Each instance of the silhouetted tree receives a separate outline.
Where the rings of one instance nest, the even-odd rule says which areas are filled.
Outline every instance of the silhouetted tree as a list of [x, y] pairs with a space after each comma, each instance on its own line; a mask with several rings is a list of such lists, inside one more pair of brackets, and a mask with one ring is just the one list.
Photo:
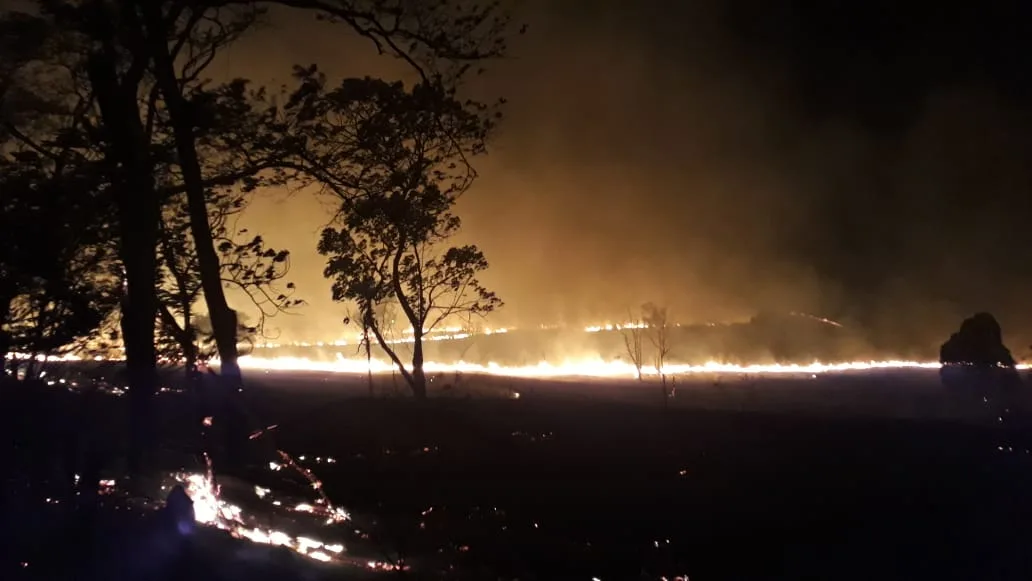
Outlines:
[[[155, 315], [158, 309], [155, 280], [162, 201], [157, 188], [162, 176], [177, 175], [175, 153], [164, 145], [168, 105], [160, 102], [153, 80], [151, 57], [146, 50], [146, 35], [136, 2], [38, 0], [33, 14], [4, 13], [5, 24], [19, 23], [24, 31], [42, 31], [43, 41], [36, 43], [37, 51], [10, 71], [12, 85], [44, 102], [35, 107], [35, 114], [13, 118], [8, 129], [26, 144], [52, 157], [55, 149], [47, 143], [73, 144], [77, 163], [98, 166], [112, 211], [124, 282], [121, 304], [120, 331], [126, 351], [133, 437], [130, 448], [130, 470], [138, 474], [151, 438], [150, 401], [156, 386]], [[165, 40], [177, 50], [184, 90], [198, 86], [200, 73], [209, 61], [203, 48], [233, 32], [223, 28], [199, 32], [177, 16], [185, 4], [152, 2], [172, 7], [170, 15], [175, 31]], [[68, 116], [81, 122], [71, 124], [63, 122]], [[39, 133], [48, 133], [48, 139], [36, 139]]]
[[[374, 316], [373, 311], [374, 305], [370, 303], [365, 303], [360, 306], [357, 318], [359, 326], [361, 329], [361, 338], [358, 350], [363, 351], [367, 362], [367, 385], [369, 398], [372, 398], [375, 394], [375, 389], [372, 368], [372, 339], [371, 335]], [[349, 325], [352, 321], [351, 315], [347, 315], [343, 321], [344, 325]]]
[[[78, 153], [70, 146], [57, 142], [37, 140], [8, 125], [0, 132], [5, 140], [0, 155], [0, 362], [12, 351], [33, 356], [26, 367], [30, 376], [36, 372], [35, 356], [61, 355], [64, 349], [92, 333], [117, 304], [119, 286], [117, 262], [109, 229], [112, 219], [108, 212], [102, 185], [92, 167], [78, 163]], [[70, 111], [65, 120], [70, 122], [77, 117]]]
[[[286, 282], [281, 289], [278, 284], [287, 276], [290, 264], [288, 251], [266, 248], [261, 236], [239, 239], [248, 232], [234, 227], [235, 220], [246, 205], [246, 198], [240, 193], [211, 191], [209, 195], [210, 226], [219, 254], [223, 285], [241, 290], [253, 304], [258, 321], [250, 327], [238, 321], [237, 344], [242, 331], [248, 336], [264, 334], [267, 318], [302, 304], [301, 300], [293, 297], [294, 283]], [[193, 375], [198, 362], [207, 360], [212, 354], [201, 357], [198, 351], [197, 304], [202, 295], [202, 285], [198, 271], [198, 257], [190, 235], [188, 214], [182, 208], [183, 200], [168, 202], [164, 215], [159, 253], [161, 264], [159, 270], [159, 319], [166, 342], [173, 350], [165, 349], [162, 355], [185, 363], [188, 375]]]
[[199, 361], [195, 318], [196, 306], [201, 294], [201, 285], [196, 269], [196, 254], [188, 237], [188, 217], [182, 213], [181, 203], [168, 203], [160, 227], [158, 282], [158, 313], [159, 325], [158, 342], [160, 355], [174, 362], [183, 362], [188, 380], [195, 380]]
[[[399, 220], [396, 213], [397, 203], [384, 200], [379, 202], [365, 202], [353, 218], [346, 220], [344, 229], [325, 229], [319, 247], [319, 252], [330, 257], [325, 274], [333, 280], [333, 296], [335, 300], [356, 301], [367, 317], [366, 323], [381, 347], [393, 361], [417, 398], [426, 398], [426, 388], [422, 342], [424, 335], [451, 317], [467, 313], [485, 315], [503, 304], [498, 298], [479, 283], [477, 275], [489, 266], [482, 253], [474, 246], [451, 247], [442, 252], [437, 248], [457, 231], [458, 221], [442, 216], [452, 224], [447, 227], [439, 226], [436, 232], [421, 234], [412, 227], [412, 219]], [[413, 353], [410, 370], [401, 360], [392, 345], [387, 342], [377, 321], [368, 315], [372, 310], [367, 305], [388, 298], [395, 298], [413, 330]], [[423, 214], [426, 210], [407, 202], [410, 214]]]
[[[3, 348], [3, 356], [14, 352], [33, 356], [27, 367], [29, 377], [39, 369], [33, 362], [36, 356], [64, 355], [67, 347], [92, 333], [111, 310], [117, 308], [118, 286], [115, 277], [105, 272], [111, 263], [111, 252], [101, 240], [87, 241], [92, 235], [82, 223], [85, 215], [71, 216], [57, 208], [52, 201], [39, 205], [40, 211], [34, 216], [27, 216], [22, 212], [4, 214], [3, 223], [15, 218], [29, 221], [16, 224], [0, 224], [3, 229], [4, 248], [0, 262], [0, 285], [3, 289], [4, 308], [0, 328], [0, 344]], [[10, 190], [0, 185], [5, 192]]]
[[318, 250], [329, 259], [324, 275], [333, 280], [333, 299], [357, 302], [361, 312], [373, 312], [372, 306], [389, 300], [395, 301], [413, 330], [411, 370], [407, 368], [384, 337], [377, 321], [372, 320], [371, 331], [418, 398], [426, 397], [423, 346], [423, 336], [449, 318], [490, 313], [503, 303], [478, 282], [478, 274], [489, 266], [483, 254], [476, 246], [444, 247], [462, 223], [451, 210], [457, 198], [469, 188], [475, 176], [467, 158], [484, 151], [484, 142], [493, 127], [495, 116], [483, 114], [488, 109], [477, 104], [464, 104], [439, 85], [421, 83], [406, 91], [401, 84], [368, 79], [347, 81], [318, 100], [312, 100], [311, 108], [326, 115], [334, 111], [364, 111], [362, 116], [348, 116], [347, 134], [358, 135], [350, 161], [336, 164], [334, 192], [343, 199], [338, 218], [342, 227], [324, 229]]
[[665, 370], [666, 357], [670, 353], [671, 345], [670, 327], [667, 308], [658, 306], [650, 302], [642, 306], [642, 317], [649, 340], [653, 348], [653, 360], [656, 371], [660, 376], [664, 399], [668, 398], [667, 384]]
[[[217, 344], [213, 326], [210, 317], [203, 314], [194, 316], [194, 328], [197, 335], [198, 359], [202, 362], [209, 361], [218, 355]], [[240, 353], [246, 355], [253, 351], [256, 342], [260, 335], [260, 330], [258, 324], [249, 324], [249, 318], [246, 313], [241, 313], [238, 319], [236, 339], [237, 345], [245, 345], [245, 350]]]
[[[138, 0], [125, 3], [137, 9], [145, 32], [139, 38], [152, 62], [156, 87], [160, 90], [169, 118], [189, 207], [191, 230], [194, 235], [205, 298], [215, 329], [224, 374], [239, 375], [235, 350], [235, 313], [229, 307], [219, 282], [218, 256], [212, 244], [204, 200], [206, 182], [199, 152], [196, 130], [210, 120], [184, 87], [183, 76], [177, 68], [176, 38], [211, 39], [201, 52], [213, 54], [252, 27], [264, 13], [263, 5], [276, 5], [309, 11], [320, 18], [345, 25], [374, 44], [379, 51], [404, 60], [416, 70], [423, 79], [454, 85], [475, 63], [504, 54], [509, 17], [495, 2], [478, 2], [384, 4], [379, 2], [356, 2], [340, 0], [212, 0], [190, 3]], [[317, 171], [320, 180], [330, 175]], [[180, 21], [184, 22], [182, 31], [176, 30]]]
[[[218, 53], [254, 27], [270, 4], [301, 10], [342, 25], [370, 41], [380, 51], [405, 60], [423, 77], [449, 87], [480, 62], [502, 54], [508, 18], [495, 3], [464, 2], [391, 4], [334, 0], [205, 0], [186, 2], [174, 0], [36, 0], [33, 13], [4, 12], [0, 28], [15, 35], [0, 42], [0, 91], [51, 106], [44, 116], [51, 120], [79, 111], [83, 122], [74, 125], [51, 123], [50, 134], [77, 144], [78, 162], [99, 167], [111, 205], [124, 281], [120, 325], [126, 352], [134, 435], [130, 451], [130, 471], [139, 472], [150, 438], [150, 402], [156, 386], [155, 314], [160, 306], [155, 283], [162, 211], [166, 197], [185, 194], [203, 294], [213, 321], [224, 373], [239, 382], [236, 346], [237, 317], [224, 298], [222, 269], [208, 219], [206, 192], [213, 186], [255, 186], [263, 172], [272, 172], [271, 181], [286, 179], [282, 171], [305, 171], [310, 180], [327, 178], [302, 152], [307, 139], [320, 136], [314, 120], [293, 116], [286, 121], [308, 123], [299, 142], [280, 125], [263, 123], [280, 113], [275, 107], [254, 108], [241, 80], [213, 89], [203, 73]], [[19, 128], [38, 124], [40, 115], [22, 117], [5, 113], [6, 124]], [[31, 77], [35, 86], [18, 91], [12, 89]]]
[[[395, 302], [389, 300], [375, 305], [374, 306], [371, 313], [372, 317], [367, 323], [376, 322], [387, 342], [393, 345], [397, 344], [398, 339], [397, 320], [398, 309]], [[398, 374], [397, 366], [393, 366], [391, 373], [392, 394], [396, 394], [400, 391], [397, 380]], [[412, 356], [411, 348], [407, 352], [408, 357]], [[403, 346], [408, 347], [407, 342]], [[394, 352], [398, 353], [398, 349]]]
[[[476, 319], [471, 315], [465, 317], [464, 321], [460, 326], [460, 333], [463, 335], [462, 339], [466, 344], [458, 354], [459, 361], [464, 361], [466, 356], [469, 351], [476, 343], [477, 338], [481, 336], [484, 332], [482, 320]], [[457, 370], [456, 375], [456, 384], [458, 381], [459, 373]]]
[[635, 321], [629, 316], [629, 324], [625, 326], [621, 327], [620, 331], [624, 342], [626, 352], [635, 369], [637, 378], [640, 382], [643, 379], [642, 370], [644, 363], [644, 326], [639, 319]]

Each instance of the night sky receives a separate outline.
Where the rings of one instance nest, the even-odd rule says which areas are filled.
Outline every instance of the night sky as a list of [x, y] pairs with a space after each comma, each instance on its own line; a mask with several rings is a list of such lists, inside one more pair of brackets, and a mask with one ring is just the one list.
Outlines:
[[[506, 120], [488, 156], [476, 163], [482, 178], [461, 203], [465, 239], [481, 245], [493, 266], [484, 278], [508, 304], [488, 322], [497, 326], [618, 320], [647, 299], [667, 304], [682, 322], [743, 320], [762, 310], [804, 310], [863, 327], [874, 343], [885, 337], [935, 345], [966, 315], [985, 308], [997, 314], [1012, 337], [1032, 334], [1032, 249], [1025, 224], [1032, 215], [1032, 45], [1032, 4], [1015, 0], [980, 3], [903, 3], [879, 0], [765, 2], [761, 0], [641, 1], [529, 0], [514, 8], [530, 31], [512, 42], [510, 55], [467, 89], [479, 96], [505, 96], [509, 101]], [[338, 28], [288, 13], [276, 13], [271, 24], [217, 63], [212, 73], [284, 82], [293, 63], [317, 62], [333, 77], [373, 73], [394, 76], [405, 70]], [[332, 339], [342, 331], [324, 279], [314, 243], [327, 218], [326, 201], [304, 193], [265, 192], [250, 211], [246, 223], [295, 255], [293, 277], [310, 306], [274, 322], [287, 339]]]

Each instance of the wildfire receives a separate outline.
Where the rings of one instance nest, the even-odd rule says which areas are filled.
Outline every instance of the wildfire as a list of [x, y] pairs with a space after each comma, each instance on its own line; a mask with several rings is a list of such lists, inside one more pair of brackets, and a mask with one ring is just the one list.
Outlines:
[[[228, 531], [231, 535], [258, 543], [286, 547], [302, 555], [324, 562], [342, 562], [341, 557], [344, 551], [343, 545], [327, 543], [307, 537], [294, 537], [282, 531], [260, 527], [250, 523], [252, 519], [239, 507], [222, 498], [210, 475], [179, 473], [172, 476], [182, 486], [193, 502], [195, 518], [198, 523]], [[348, 520], [348, 514], [341, 509], [322, 505], [317, 507], [303, 502], [289, 510], [300, 513], [318, 514], [326, 517], [326, 524], [336, 524]], [[267, 489], [256, 487], [255, 494], [264, 499], [268, 493]], [[272, 501], [275, 506], [282, 506], [280, 502]]]
[[[410, 570], [409, 566], [401, 562], [387, 562], [364, 559], [349, 555], [342, 543], [324, 541], [308, 536], [295, 535], [263, 525], [269, 514], [249, 514], [240, 506], [226, 499], [215, 481], [211, 459], [205, 454], [207, 469], [204, 473], [182, 472], [171, 473], [162, 488], [164, 494], [175, 484], [181, 485], [192, 502], [195, 523], [226, 531], [233, 537], [260, 544], [286, 548], [300, 555], [323, 563], [356, 567], [378, 572]], [[348, 512], [332, 504], [322, 490], [322, 484], [309, 469], [301, 465], [285, 452], [279, 450], [279, 455], [285, 464], [270, 462], [268, 468], [272, 471], [278, 471], [286, 467], [296, 470], [308, 480], [312, 488], [318, 492], [319, 498], [312, 502], [286, 502], [275, 497], [271, 489], [253, 485], [253, 493], [266, 504], [269, 513], [283, 511], [314, 518], [317, 523], [324, 526], [339, 525], [352, 520]], [[99, 494], [110, 495], [119, 489], [115, 480], [103, 480], [99, 484]], [[337, 461], [329, 457], [316, 457], [314, 462], [332, 464]], [[80, 475], [75, 475], [76, 484], [80, 481]], [[298, 460], [305, 461], [305, 456], [300, 456]], [[148, 500], [145, 505], [153, 506]]]
[[[492, 335], [508, 333], [511, 329], [507, 328], [494, 328], [474, 329], [462, 327], [442, 327], [426, 331], [422, 338], [424, 342], [461, 340], [480, 335]], [[303, 342], [295, 342], [284, 344], [273, 342], [262, 342], [256, 346], [265, 349], [282, 347], [286, 346], [293, 347], [338, 347], [359, 345], [363, 340], [363, 333], [355, 333], [348, 339], [342, 339], [334, 341]], [[394, 345], [415, 343], [412, 328], [401, 330], [401, 337], [389, 337], [385, 339], [386, 344]]]
[[[428, 361], [424, 367], [428, 373], [465, 373], [526, 378], [588, 377], [595, 378], [633, 378], [637, 376], [637, 369], [628, 362], [585, 359], [555, 364], [544, 362], [527, 366], [507, 366], [491, 363], [485, 365], [462, 362], [448, 364]], [[937, 362], [891, 361], [862, 361], [835, 363], [787, 364], [764, 364], [742, 365], [714, 362], [698, 365], [669, 363], [661, 369], [664, 375], [754, 374], [771, 375], [816, 374], [855, 371], [917, 369], [937, 369], [941, 366]], [[392, 363], [380, 360], [349, 359], [338, 353], [335, 361], [320, 361], [298, 357], [269, 357], [245, 356], [240, 359], [241, 367], [257, 370], [298, 371], [312, 371], [336, 373], [389, 373], [395, 369]], [[642, 375], [660, 375], [654, 367], [642, 367]]]
[[[652, 365], [645, 365], [639, 370], [629, 361], [587, 357], [555, 363], [544, 361], [528, 365], [504, 365], [493, 362], [484, 364], [461, 361], [453, 363], [427, 362], [423, 366], [427, 373], [466, 373], [518, 378], [567, 378], [632, 379], [640, 376], [735, 375], [808, 375], [879, 370], [939, 369], [938, 362], [897, 360], [829, 362], [816, 361], [808, 364], [736, 364], [712, 361], [701, 364], [667, 363], [659, 371]], [[242, 368], [263, 371], [308, 371], [349, 374], [382, 374], [394, 372], [397, 368], [390, 360], [349, 357], [338, 352], [332, 360], [302, 357], [247, 355], [240, 358], [239, 363]], [[457, 341], [481, 335], [507, 334], [519, 328], [477, 328], [457, 326], [444, 326], [426, 331], [422, 341]], [[362, 334], [356, 333], [338, 341], [298, 342], [283, 344], [271, 342], [256, 345], [263, 351], [284, 347], [325, 348], [353, 346], [362, 341]], [[648, 328], [646, 324], [639, 321], [590, 325], [579, 329], [588, 334]], [[103, 357], [84, 357], [73, 354], [58, 356], [34, 356], [13, 352], [8, 359], [34, 359], [46, 361], [122, 360], [121, 356]], [[414, 339], [412, 329], [399, 329], [397, 336], [386, 339], [387, 344], [413, 343]], [[806, 317], [827, 325], [841, 327], [842, 323], [803, 313], [789, 313], [795, 316]], [[557, 326], [540, 325], [541, 330], [561, 328]], [[1028, 365], [1019, 365], [1018, 369], [1026, 369]], [[217, 358], [210, 362], [218, 366]]]
[[[348, 555], [343, 544], [327, 542], [307, 536], [294, 536], [286, 532], [258, 525], [259, 519], [222, 497], [210, 473], [176, 473], [171, 475], [172, 480], [181, 485], [192, 501], [196, 523], [227, 531], [234, 537], [255, 543], [285, 548], [322, 563], [354, 566], [377, 572], [408, 570], [408, 565], [356, 558]], [[312, 504], [303, 502], [290, 507], [271, 497], [269, 489], [255, 486], [254, 491], [257, 497], [264, 500], [273, 507], [296, 513], [316, 516], [324, 520], [322, 524], [329, 525], [339, 524], [350, 520], [350, 515], [345, 511], [321, 499]], [[114, 487], [114, 481], [105, 481], [104, 484]], [[279, 465], [271, 464], [270, 469], [278, 469]]]

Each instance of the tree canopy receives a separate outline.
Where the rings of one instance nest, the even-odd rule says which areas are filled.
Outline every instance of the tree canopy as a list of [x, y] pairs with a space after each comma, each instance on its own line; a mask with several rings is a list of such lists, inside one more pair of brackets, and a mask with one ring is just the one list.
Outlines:
[[[422, 341], [424, 334], [452, 317], [485, 315], [502, 305], [500, 299], [480, 283], [478, 275], [489, 266], [483, 253], [474, 245], [448, 246], [462, 224], [452, 208], [459, 197], [470, 188], [476, 175], [469, 159], [486, 151], [486, 141], [499, 115], [480, 103], [457, 101], [454, 94], [436, 84], [421, 82], [408, 89], [401, 84], [370, 79], [346, 82], [309, 108], [327, 116], [330, 112], [360, 110], [338, 134], [350, 136], [348, 156], [338, 161], [330, 154], [318, 160], [318, 167], [329, 175], [323, 182], [340, 198], [339, 226], [324, 229], [318, 250], [329, 258], [324, 274], [333, 281], [333, 299], [357, 303], [364, 327], [370, 330], [419, 398], [426, 395]], [[413, 330], [414, 342], [411, 368], [406, 367], [382, 334], [382, 322], [375, 319], [376, 305], [395, 301]]]
[[[199, 294], [210, 317], [223, 375], [240, 382], [237, 345], [240, 319], [227, 302], [225, 287], [233, 284], [255, 289], [281, 277], [288, 254], [266, 250], [262, 238], [219, 240], [219, 202], [228, 190], [245, 196], [263, 186], [319, 186], [346, 201], [361, 193], [417, 192], [438, 209], [411, 213], [405, 231], [425, 241], [459, 227], [442, 209], [470, 184], [472, 172], [450, 174], [464, 165], [453, 154], [473, 155], [491, 127], [491, 108], [455, 97], [467, 75], [478, 73], [486, 61], [505, 55], [510, 18], [497, 1], [389, 2], [370, 0], [35, 0], [27, 11], [6, 10], [0, 18], [0, 184], [10, 220], [30, 223], [38, 191], [52, 192], [61, 212], [39, 221], [46, 236], [14, 228], [3, 235], [19, 238], [3, 259], [4, 282], [42, 284], [52, 296], [40, 303], [80, 327], [96, 326], [113, 303], [118, 305], [132, 402], [133, 443], [131, 470], [138, 469], [147, 440], [149, 400], [155, 389], [157, 322], [173, 298], [166, 292], [170, 265], [196, 276], [182, 285], [178, 307]], [[347, 79], [330, 89], [316, 66], [297, 68], [295, 85], [276, 95], [244, 78], [212, 80], [207, 70], [223, 50], [268, 21], [269, 10], [300, 10], [368, 40], [377, 51], [405, 62], [421, 81], [415, 88], [377, 79]], [[66, 271], [32, 272], [18, 253], [27, 248]], [[451, 265], [463, 260], [478, 269], [483, 259], [469, 249], [457, 249], [438, 260]], [[397, 133], [415, 127], [422, 130], [421, 162], [407, 156], [414, 132]], [[271, 302], [280, 306], [289, 303], [289, 293], [275, 293]], [[3, 337], [13, 340], [13, 328], [5, 321]], [[179, 212], [182, 219], [170, 224], [169, 213]]]

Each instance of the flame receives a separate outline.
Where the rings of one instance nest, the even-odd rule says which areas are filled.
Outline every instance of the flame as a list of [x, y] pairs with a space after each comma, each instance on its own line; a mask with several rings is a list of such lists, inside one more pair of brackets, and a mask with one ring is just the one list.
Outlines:
[[[191, 473], [175, 473], [172, 478], [181, 484], [192, 501], [196, 520], [200, 524], [228, 531], [232, 536], [256, 543], [285, 547], [297, 553], [321, 562], [358, 564], [370, 568], [367, 563], [346, 557], [344, 546], [338, 543], [329, 543], [308, 537], [295, 537], [283, 531], [256, 526], [253, 519], [238, 506], [224, 500], [209, 474]], [[339, 508], [323, 504], [316, 505], [302, 503], [287, 509], [299, 513], [315, 514], [326, 518], [325, 524], [337, 524], [351, 519], [348, 513]], [[260, 498], [265, 498], [270, 490], [255, 486], [255, 493]], [[272, 501], [273, 506], [283, 506], [279, 501]]]
[[[901, 360], [826, 362], [817, 361], [807, 364], [735, 364], [712, 361], [701, 364], [670, 363], [663, 366], [661, 371], [647, 364], [639, 371], [631, 362], [589, 357], [555, 363], [544, 361], [531, 365], [513, 366], [494, 363], [480, 364], [461, 361], [453, 363], [426, 362], [423, 369], [428, 373], [467, 373], [519, 378], [570, 378], [574, 377], [620, 379], [665, 375], [669, 376], [730, 374], [751, 375], [804, 375], [856, 371], [922, 369], [937, 369], [941, 366], [938, 362]], [[269, 357], [248, 355], [239, 358], [240, 367], [262, 371], [310, 371], [347, 374], [390, 373], [397, 369], [391, 361], [346, 357], [338, 352], [333, 360], [319, 360], [302, 357], [282, 356]], [[445, 341], [460, 340], [480, 335], [505, 334], [519, 329], [513, 327], [479, 328], [445, 326], [424, 331], [423, 341]], [[330, 348], [356, 345], [362, 341], [362, 333], [352, 333], [345, 339], [331, 341], [279, 343], [267, 342], [255, 346], [264, 350], [288, 346]], [[579, 329], [585, 333], [618, 332], [631, 329], [648, 329], [648, 324], [639, 321], [590, 325]], [[115, 361], [123, 358], [95, 356], [86, 358], [73, 354], [34, 357], [39, 361]], [[386, 340], [388, 344], [414, 343], [412, 328], [401, 329], [398, 337]], [[809, 318], [824, 324], [841, 327], [841, 323], [809, 314], [792, 312], [791, 315]], [[31, 359], [32, 355], [10, 352], [7, 359]], [[563, 328], [555, 325], [539, 325], [538, 330]], [[217, 356], [211, 362], [215, 367], [219, 364]], [[1028, 365], [1018, 365], [1018, 369], [1027, 369]]]
[[[283, 531], [262, 527], [252, 524], [256, 519], [248, 515], [238, 506], [223, 499], [210, 473], [205, 474], [195, 473], [177, 473], [172, 475], [175, 481], [181, 484], [192, 501], [196, 520], [200, 524], [228, 531], [234, 537], [247, 540], [253, 543], [284, 547], [311, 559], [325, 563], [355, 566], [378, 572], [411, 570], [404, 562], [393, 563], [355, 558], [348, 555], [343, 544], [331, 543], [305, 536], [293, 536]], [[286, 509], [293, 512], [310, 514], [325, 517], [325, 525], [338, 524], [350, 520], [350, 514], [319, 499], [315, 504], [301, 503]], [[269, 496], [270, 490], [255, 485], [254, 490], [257, 497], [264, 499]], [[270, 504], [277, 507], [283, 507], [282, 502], [273, 500]], [[333, 459], [326, 459], [331, 464]]]
[[[222, 497], [219, 487], [215, 484], [209, 459], [207, 473], [176, 472], [169, 475], [170, 481], [182, 485], [193, 504], [194, 518], [198, 524], [227, 531], [231, 536], [254, 543], [286, 548], [298, 554], [323, 563], [354, 566], [377, 572], [392, 571], [407, 571], [411, 568], [402, 562], [395, 563], [363, 559], [348, 555], [343, 544], [327, 542], [307, 536], [293, 536], [287, 532], [257, 525], [260, 519]], [[313, 503], [301, 503], [286, 507], [283, 502], [271, 498], [271, 490], [256, 485], [253, 489], [256, 496], [264, 500], [272, 507], [291, 512], [316, 516], [323, 520], [323, 525], [333, 525], [350, 521], [351, 517], [346, 511], [330, 504], [324, 495]], [[118, 488], [115, 480], [101, 480], [98, 487], [100, 494], [111, 494]], [[315, 458], [317, 462], [335, 463], [334, 458]], [[314, 479], [311, 472], [295, 463], [295, 467]], [[278, 470], [283, 466], [273, 463], [269, 469]], [[46, 499], [51, 503], [57, 503], [57, 499]], [[81, 478], [77, 473], [75, 479], [77, 484]], [[167, 491], [171, 485], [165, 485], [162, 490]]]
[[[491, 335], [507, 333], [514, 329], [504, 327], [496, 328], [473, 329], [464, 327], [451, 326], [426, 330], [422, 339], [424, 342], [458, 340], [469, 338], [480, 335]], [[363, 340], [363, 333], [354, 333], [349, 338], [332, 341], [319, 341], [315, 342], [301, 341], [288, 343], [268, 342], [263, 342], [256, 345], [260, 349], [286, 347], [338, 347], [359, 345]], [[401, 330], [401, 338], [386, 338], [385, 343], [393, 345], [414, 343], [414, 334], [411, 328]]]
[[[599, 359], [572, 360], [557, 364], [542, 361], [536, 365], [522, 366], [505, 366], [493, 362], [485, 365], [464, 362], [450, 363], [428, 362], [423, 366], [428, 373], [465, 373], [524, 378], [586, 377], [591, 378], [636, 378], [638, 373], [632, 363], [621, 361], [606, 361]], [[816, 374], [855, 371], [921, 369], [938, 369], [941, 365], [936, 362], [889, 360], [885, 361], [859, 361], [835, 363], [814, 362], [809, 364], [761, 364], [739, 365], [713, 361], [698, 365], [674, 363], [663, 366], [662, 371], [664, 375], [723, 374], [770, 375]], [[380, 360], [349, 359], [338, 353], [334, 361], [321, 361], [299, 357], [262, 357], [250, 355], [241, 358], [239, 362], [242, 368], [273, 371], [311, 371], [337, 373], [388, 373], [396, 370], [392, 363]], [[658, 376], [659, 372], [653, 367], [642, 367], [642, 375]], [[1019, 365], [1022, 370], [1027, 365]]]

